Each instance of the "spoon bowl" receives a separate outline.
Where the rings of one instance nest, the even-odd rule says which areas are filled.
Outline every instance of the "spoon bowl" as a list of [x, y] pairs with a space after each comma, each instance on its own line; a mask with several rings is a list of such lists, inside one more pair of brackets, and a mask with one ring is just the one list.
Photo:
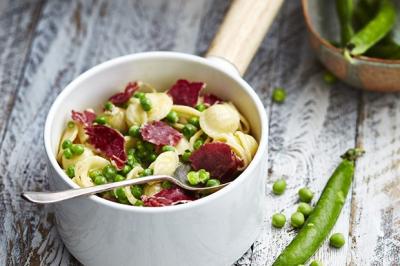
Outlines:
[[[336, 12], [335, 1], [302, 0], [303, 11], [307, 27], [310, 34], [310, 42], [312, 48], [323, 65], [338, 78], [355, 87], [366, 90], [382, 92], [389, 92], [400, 91], [400, 60], [393, 60], [374, 58], [363, 56], [355, 56], [351, 62], [343, 56], [343, 50], [332, 45], [331, 42], [339, 42], [340, 38], [340, 32], [339, 23]], [[394, 37], [398, 42], [400, 38], [400, 16], [398, 16], [394, 30]], [[395, 4], [400, 15], [400, 1], [393, 1]]]

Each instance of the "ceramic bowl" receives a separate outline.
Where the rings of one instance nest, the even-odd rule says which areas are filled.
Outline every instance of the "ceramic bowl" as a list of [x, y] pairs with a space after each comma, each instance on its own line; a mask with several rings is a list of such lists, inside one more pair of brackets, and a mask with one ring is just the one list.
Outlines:
[[259, 142], [259, 148], [253, 160], [246, 170], [229, 186], [213, 194], [193, 202], [176, 206], [153, 208], [136, 207], [115, 203], [96, 196], [82, 197], [56, 204], [54, 206], [58, 230], [68, 250], [81, 262], [86, 265], [200, 265], [229, 265], [242, 256], [255, 240], [261, 229], [266, 208], [265, 185], [267, 174], [267, 117], [261, 101], [253, 90], [228, 63], [217, 59], [212, 60], [185, 54], [169, 52], [151, 52], [125, 56], [108, 61], [92, 68], [71, 82], [56, 99], [48, 114], [44, 131], [44, 140], [48, 161], [50, 184], [52, 190], [60, 190], [78, 187], [64, 172], [56, 161], [56, 153], [58, 144], [66, 122], [70, 117], [70, 111], [100, 106], [106, 99], [129, 81], [140, 80], [147, 82], [163, 90], [168, 89], [176, 80], [181, 78], [207, 82], [207, 90], [224, 99], [232, 101], [250, 122], [253, 134]]
[[[307, 0], [302, 0], [303, 11], [307, 27], [310, 34], [310, 43], [318, 58], [327, 69], [340, 79], [355, 87], [367, 90], [385, 92], [400, 91], [400, 60], [390, 60], [374, 58], [363, 56], [355, 56], [353, 62], [350, 62], [343, 57], [343, 50], [335, 47], [329, 41], [339, 42], [340, 38], [340, 31], [339, 24], [336, 12], [335, 1]], [[394, 31], [396, 40], [400, 42], [400, 16], [398, 16]], [[399, 15], [400, 13], [400, 1], [393, 1], [396, 5]]]

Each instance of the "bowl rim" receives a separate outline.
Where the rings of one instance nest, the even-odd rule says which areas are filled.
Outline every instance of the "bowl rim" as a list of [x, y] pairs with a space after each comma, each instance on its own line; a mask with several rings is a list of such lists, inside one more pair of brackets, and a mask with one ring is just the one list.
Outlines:
[[[309, 5], [308, 7], [309, 0], [302, 0], [302, 3], [303, 15], [305, 19], [306, 25], [311, 34], [317, 38], [320, 43], [328, 49], [338, 54], [342, 54], [343, 50], [342, 48], [338, 48], [333, 45], [319, 34], [315, 29], [311, 20], [308, 10], [309, 10]], [[387, 59], [377, 58], [360, 55], [358, 56], [353, 56], [352, 58], [358, 61], [360, 61], [366, 63], [378, 64], [396, 65], [400, 65], [400, 59]]]
[[256, 108], [260, 119], [260, 127], [261, 131], [259, 143], [255, 156], [246, 169], [229, 185], [219, 191], [200, 199], [187, 203], [178, 205], [170, 206], [147, 208], [122, 204], [107, 200], [95, 195], [90, 195], [87, 199], [96, 203], [116, 210], [143, 213], [162, 213], [183, 211], [202, 206], [227, 194], [242, 183], [245, 178], [249, 178], [248, 174], [255, 168], [260, 166], [264, 154], [266, 154], [268, 139], [268, 121], [265, 109], [259, 97], [249, 84], [238, 75], [223, 69], [208, 59], [199, 56], [177, 52], [154, 51], [150, 52], [135, 53], [111, 59], [97, 65], [84, 72], [74, 79], [61, 91], [52, 104], [46, 117], [43, 136], [46, 155], [51, 166], [57, 174], [57, 178], [61, 180], [71, 188], [79, 188], [79, 186], [68, 177], [58, 163], [55, 155], [52, 150], [51, 141], [52, 132], [51, 128], [56, 116], [56, 111], [70, 93], [79, 87], [79, 84], [86, 79], [103, 71], [116, 66], [127, 62], [153, 58], [169, 60], [179, 60], [183, 63], [187, 62], [198, 63], [213, 69], [215, 71], [228, 76], [240, 85], [240, 89], [244, 91], [249, 97]]

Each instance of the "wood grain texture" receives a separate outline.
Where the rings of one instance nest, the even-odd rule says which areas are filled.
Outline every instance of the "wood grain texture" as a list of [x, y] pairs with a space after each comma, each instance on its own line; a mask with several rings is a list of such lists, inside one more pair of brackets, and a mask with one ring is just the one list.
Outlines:
[[[204, 53], [218, 28], [229, 5], [229, 1], [202, 0], [198, 1], [133, 0], [129, 1], [94, 0], [37, 2], [27, 1], [4, 1], [0, 3], [0, 77], [2, 97], [0, 101], [0, 174], [0, 265], [80, 265], [64, 247], [56, 231], [51, 208], [32, 205], [21, 200], [19, 195], [22, 190], [39, 190], [47, 188], [47, 175], [42, 138], [44, 120], [51, 103], [68, 82], [87, 69], [110, 58], [136, 52], [155, 50], [170, 50], [200, 54]], [[283, 7], [245, 76], [262, 100], [270, 117], [270, 175], [267, 179], [268, 210], [263, 231], [259, 238], [234, 265], [269, 265], [295, 234], [288, 224], [281, 230], [271, 229], [270, 220], [273, 212], [282, 211], [289, 217], [296, 207], [298, 188], [308, 186], [319, 195], [328, 178], [339, 161], [339, 155], [357, 143], [365, 147], [368, 153], [358, 162], [353, 191], [347, 198], [347, 202], [334, 230], [350, 235], [346, 246], [339, 250], [333, 250], [325, 243], [315, 256], [327, 265], [400, 265], [400, 179], [400, 98], [397, 94], [383, 95], [355, 91], [340, 82], [330, 87], [322, 81], [323, 69], [316, 61], [309, 47], [299, 1], [286, 1]], [[272, 89], [277, 86], [285, 87], [289, 93], [286, 102], [280, 106], [269, 101]], [[271, 194], [272, 182], [283, 175], [287, 178], [288, 188], [283, 196], [277, 197]]]

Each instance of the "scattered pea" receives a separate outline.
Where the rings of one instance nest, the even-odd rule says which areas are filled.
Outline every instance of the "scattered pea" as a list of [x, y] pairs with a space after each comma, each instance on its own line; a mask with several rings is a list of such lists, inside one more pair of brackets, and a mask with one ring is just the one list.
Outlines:
[[143, 187], [140, 185], [134, 185], [132, 186], [131, 187], [131, 192], [133, 196], [137, 199], [140, 199], [143, 194]]
[[154, 145], [152, 143], [148, 142], [144, 142], [143, 144], [144, 148], [145, 149], [149, 151], [153, 151], [154, 149]]
[[128, 164], [124, 165], [124, 166], [121, 171], [120, 171], [122, 175], [126, 175], [131, 171], [132, 167], [129, 165]]
[[190, 171], [187, 175], [187, 179], [190, 185], [198, 185], [200, 181], [199, 174], [198, 172], [194, 171]]
[[120, 203], [127, 203], [127, 198], [125, 193], [123, 189], [124, 188], [119, 188], [115, 189], [115, 193], [114, 191], [115, 196]]
[[107, 120], [105, 116], [99, 116], [93, 121], [98, 124], [103, 125], [107, 123]]
[[206, 105], [202, 104], [199, 104], [195, 106], [195, 110], [196, 109], [201, 112], [202, 112], [207, 108]]
[[205, 142], [201, 139], [198, 139], [194, 142], [193, 147], [195, 150], [196, 150], [200, 148], [204, 143]]
[[137, 200], [134, 205], [135, 206], [144, 206], [144, 204], [142, 200]]
[[192, 154], [190, 150], [185, 150], [183, 154], [182, 155], [182, 161], [185, 162], [189, 162], [189, 159], [191, 155]]
[[108, 165], [104, 167], [102, 173], [107, 179], [109, 181], [113, 181], [114, 178], [117, 174], [117, 172], [114, 166], [110, 165]]
[[70, 148], [72, 153], [75, 155], [80, 155], [84, 153], [84, 146], [79, 144], [73, 144]]
[[336, 248], [340, 248], [345, 244], [345, 240], [343, 234], [339, 233], [334, 233], [330, 238], [329, 242], [331, 246]]
[[121, 175], [117, 174], [114, 178], [114, 182], [117, 182], [125, 180], [125, 177]]
[[75, 123], [73, 121], [69, 121], [67, 124], [67, 127], [71, 129], [75, 127]]
[[298, 205], [297, 211], [302, 213], [305, 217], [308, 217], [311, 213], [313, 210], [313, 209], [308, 203], [302, 202]]
[[172, 187], [172, 183], [170, 181], [166, 180], [161, 183], [161, 187], [164, 189], [168, 189]]
[[95, 177], [102, 175], [102, 171], [98, 169], [93, 169], [91, 170], [90, 170], [88, 174], [91, 179], [94, 180]]
[[107, 179], [103, 176], [101, 175], [99, 175], [94, 178], [94, 182], [96, 185], [100, 185], [105, 184], [107, 183]]
[[314, 260], [314, 262], [313, 260], [310, 264], [310, 266], [323, 266], [323, 264], [319, 261]]
[[144, 176], [148, 176], [153, 175], [153, 169], [147, 168], [143, 170], [140, 175], [143, 177]]
[[296, 228], [300, 228], [304, 223], [305, 219], [304, 215], [300, 212], [296, 212], [292, 214], [291, 219], [291, 225]]
[[128, 131], [129, 136], [133, 137], [138, 138], [141, 136], [140, 131], [140, 127], [136, 125], [134, 125], [130, 127]]
[[197, 127], [197, 128], [200, 127], [199, 120], [199, 118], [194, 116], [195, 117], [192, 117], [188, 119], [188, 123], [189, 123]]
[[136, 92], [134, 95], [134, 97], [140, 99], [145, 97], [145, 93], [141, 92]]
[[303, 188], [301, 188], [298, 192], [298, 196], [299, 194], [300, 201], [308, 203], [311, 202], [312, 199], [314, 194], [313, 193], [311, 190], [305, 187]]
[[283, 194], [286, 188], [286, 181], [284, 179], [280, 179], [276, 181], [275, 181], [272, 188], [274, 194], [279, 195]]
[[68, 149], [64, 149], [63, 154], [66, 159], [71, 159], [73, 155], [73, 154], [70, 148], [66, 148]]
[[284, 214], [279, 213], [275, 213], [272, 217], [272, 225], [277, 228], [281, 228], [285, 225], [286, 221], [286, 218]]
[[335, 76], [331, 73], [327, 71], [326, 71], [323, 76], [324, 81], [328, 84], [332, 84], [331, 85], [337, 82], [337, 80], [336, 76]]
[[152, 106], [152, 104], [150, 100], [151, 99], [149, 99], [145, 97], [141, 98], [140, 99], [140, 103], [144, 111], [146, 111], [146, 112], [151, 110]]
[[134, 156], [135, 155], [135, 151], [137, 151], [133, 148], [132, 148], [128, 150], [127, 155], [130, 156], [128, 155], [133, 155]]
[[198, 172], [199, 180], [200, 183], [205, 184], [210, 178], [210, 173], [208, 172], [204, 169], [200, 169]]
[[282, 87], [278, 87], [273, 90], [272, 98], [274, 102], [278, 103], [282, 103], [284, 102], [286, 97], [286, 93], [285, 89], [281, 88]]
[[182, 131], [183, 135], [188, 139], [193, 136], [196, 132], [197, 131], [197, 127], [193, 126], [195, 125], [190, 124], [186, 124], [183, 128]]
[[135, 155], [131, 154], [128, 154], [127, 157], [127, 164], [131, 166], [132, 168], [137, 162], [137, 158], [136, 160]]
[[162, 147], [162, 152], [173, 151], [175, 151], [175, 148], [174, 147], [169, 145], [166, 145]]
[[177, 123], [179, 121], [179, 117], [177, 113], [178, 112], [172, 111], [171, 111], [167, 114], [166, 119], [167, 121], [171, 123]]
[[62, 144], [62, 148], [65, 149], [70, 148], [72, 145], [72, 141], [70, 140], [64, 140]]
[[156, 160], [157, 156], [155, 153], [150, 153], [147, 157], [147, 161], [150, 162], [152, 162]]
[[209, 179], [206, 184], [207, 187], [212, 187], [219, 186], [221, 184], [219, 180], [217, 179]]
[[104, 108], [105, 110], [110, 111], [112, 110], [114, 106], [112, 102], [109, 101], [105, 103]]
[[70, 166], [66, 169], [66, 174], [69, 176], [67, 177], [73, 178], [75, 175], [75, 166], [72, 165]]

